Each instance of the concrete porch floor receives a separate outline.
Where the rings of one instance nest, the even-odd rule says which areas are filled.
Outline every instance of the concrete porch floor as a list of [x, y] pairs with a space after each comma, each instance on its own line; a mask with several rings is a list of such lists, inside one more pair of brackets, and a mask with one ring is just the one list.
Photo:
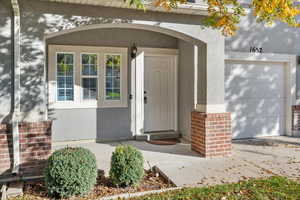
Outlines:
[[[209, 159], [200, 157], [198, 154], [190, 150], [190, 144], [186, 143], [182, 143], [175, 145], [167, 146], [153, 145], [145, 142], [137, 141], [128, 141], [109, 143], [91, 143], [72, 145], [70, 146], [81, 146], [89, 149], [96, 155], [97, 159], [98, 168], [104, 170], [106, 175], [108, 175], [110, 163], [110, 156], [116, 146], [122, 144], [129, 144], [134, 146], [141, 150], [145, 159], [145, 169], [155, 165], [178, 186], [203, 185], [211, 185], [237, 181], [252, 178], [266, 177], [276, 175], [280, 175], [300, 180], [300, 138], [282, 137], [270, 137], [250, 140], [243, 140], [233, 141], [233, 156], [225, 158], [217, 158]], [[64, 146], [54, 146], [54, 149], [62, 148]]]

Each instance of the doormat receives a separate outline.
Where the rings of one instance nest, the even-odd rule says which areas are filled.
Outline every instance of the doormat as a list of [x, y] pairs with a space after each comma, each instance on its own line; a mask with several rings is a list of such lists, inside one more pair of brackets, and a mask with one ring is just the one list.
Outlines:
[[159, 140], [154, 140], [146, 141], [149, 143], [155, 145], [174, 145], [181, 142], [180, 141], [179, 139], [161, 139]]

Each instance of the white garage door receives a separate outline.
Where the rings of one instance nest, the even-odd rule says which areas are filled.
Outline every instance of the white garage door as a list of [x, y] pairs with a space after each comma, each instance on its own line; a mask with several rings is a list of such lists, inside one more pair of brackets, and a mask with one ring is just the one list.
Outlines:
[[262, 136], [274, 136], [283, 135], [285, 130], [285, 108], [286, 102], [285, 87], [285, 68], [283, 63], [258, 62], [226, 61], [225, 78], [225, 89], [226, 93], [225, 98], [227, 112], [232, 112], [232, 128], [233, 138], [250, 138]]

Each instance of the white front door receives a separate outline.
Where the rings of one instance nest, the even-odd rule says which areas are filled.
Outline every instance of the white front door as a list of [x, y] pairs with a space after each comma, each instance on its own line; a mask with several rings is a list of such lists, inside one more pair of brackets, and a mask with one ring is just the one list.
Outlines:
[[176, 65], [175, 61], [174, 56], [149, 56], [145, 55], [144, 81], [144, 116], [145, 121], [144, 128], [145, 132], [162, 131], [166, 131], [175, 130], [175, 110], [176, 90]]

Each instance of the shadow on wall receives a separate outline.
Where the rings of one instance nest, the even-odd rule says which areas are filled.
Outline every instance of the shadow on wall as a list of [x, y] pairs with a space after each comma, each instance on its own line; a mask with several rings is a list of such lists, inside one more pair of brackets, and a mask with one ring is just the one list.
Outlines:
[[3, 17], [0, 17], [0, 123], [6, 123], [10, 122], [11, 118], [12, 110], [12, 101], [11, 103], [13, 89], [12, 88], [11, 74], [12, 75], [11, 67], [13, 63], [11, 62], [12, 60], [11, 50], [12, 50], [11, 30], [12, 26], [11, 16], [7, 15], [9, 14], [1, 13], [1, 9], [0, 8], [0, 15]]
[[226, 39], [226, 51], [237, 51], [250, 52], [250, 46], [254, 46], [259, 48], [262, 47], [265, 53], [273, 53], [296, 54], [300, 54], [300, 47], [297, 42], [300, 38], [300, 29], [290, 27], [282, 23], [278, 23], [271, 26], [266, 25], [257, 23], [255, 17], [249, 14], [249, 16], [243, 17], [239, 26], [240, 28], [235, 36]]
[[[229, 111], [233, 112], [233, 133], [236, 137], [243, 132], [251, 136], [270, 135], [278, 130], [284, 133], [284, 124], [280, 123], [285, 114], [284, 107], [278, 103], [285, 101], [282, 98], [284, 91], [282, 77], [278, 77], [285, 72], [271, 73], [273, 69], [281, 71], [280, 67], [272, 68], [265, 64], [261, 71], [249, 79], [246, 79], [246, 72], [250, 74], [255, 72], [257, 69], [250, 65], [245, 69], [237, 67], [232, 70], [242, 74], [239, 76], [235, 74], [226, 75], [226, 91], [227, 93], [226, 100], [230, 102], [227, 106]], [[263, 53], [276, 53], [300, 55], [300, 47], [299, 43], [300, 35], [300, 29], [290, 27], [282, 23], [277, 23], [272, 26], [268, 26], [263, 24], [257, 24], [255, 17], [248, 16], [243, 18], [240, 24], [240, 29], [234, 37], [226, 38], [226, 50], [231, 51], [250, 52], [250, 46], [254, 47], [263, 48]], [[297, 98], [300, 96], [300, 79], [297, 78], [296, 90]], [[296, 74], [298, 78], [300, 71], [297, 67]]]
[[[47, 103], [47, 88], [44, 82], [46, 79], [47, 69], [45, 69], [44, 63], [46, 59], [45, 54], [45, 47], [44, 40], [45, 34], [53, 32], [61, 31], [61, 30], [73, 28], [84, 25], [104, 23], [120, 23], [128, 20], [112, 19], [113, 18], [90, 17], [68, 15], [53, 6], [55, 4], [49, 4], [48, 13], [43, 9], [39, 10], [35, 9], [31, 10], [30, 5], [33, 1], [29, 1], [28, 4], [21, 2], [21, 20], [22, 32], [21, 39], [22, 43], [21, 48], [21, 58], [22, 62], [21, 79], [22, 92], [21, 95], [21, 105], [22, 119], [26, 121], [30, 121], [45, 120], [47, 111], [46, 109]], [[47, 14], [50, 13], [58, 13], [56, 14]], [[37, 6], [33, 6], [33, 8], [37, 8]]]
[[262, 136], [274, 136], [285, 132], [285, 105], [286, 99], [285, 95], [284, 72], [285, 67], [282, 63], [250, 62], [226, 62], [225, 85], [226, 94], [225, 98], [227, 111], [232, 113], [232, 129], [233, 137], [238, 138], [248, 138]]
[[[276, 67], [272, 67], [265, 63], [255, 63], [255, 65], [262, 66], [260, 70], [252, 64], [246, 63], [246, 68], [240, 67], [236, 63], [231, 70], [234, 74], [226, 74], [226, 80], [225, 85], [227, 94], [226, 99], [227, 103], [227, 110], [233, 112], [233, 135], [237, 137], [241, 134], [252, 136], [273, 135], [277, 132], [284, 133], [285, 126], [283, 122], [285, 113], [284, 103], [285, 100], [284, 76], [283, 68], [276, 65]], [[248, 16], [243, 18], [240, 24], [240, 29], [235, 36], [226, 39], [226, 51], [233, 51], [250, 52], [250, 47], [254, 47], [263, 48], [263, 53], [279, 53], [300, 55], [300, 46], [298, 42], [300, 38], [300, 29], [292, 28], [282, 23], [277, 23], [272, 26], [268, 26], [263, 24], [257, 24], [255, 17]], [[298, 84], [297, 83], [297, 97], [300, 93]], [[296, 70], [299, 75], [300, 71]], [[249, 75], [253, 77], [245, 77]]]
[[[20, 172], [21, 173], [17, 175], [20, 177], [30, 177], [39, 176], [43, 175], [44, 171], [47, 161], [47, 159], [42, 159], [30, 158], [32, 159], [28, 159], [28, 161], [24, 162], [23, 163], [19, 165]], [[12, 162], [10, 166], [7, 166], [7, 169], [0, 172], [0, 179], [12, 178], [16, 178], [16, 175], [12, 174]]]
[[147, 13], [130, 9], [117, 9], [94, 6], [67, 4], [34, 0], [27, 0], [25, 1], [20, 1], [22, 34], [22, 45], [21, 49], [22, 59], [22, 74], [21, 79], [22, 89], [21, 110], [23, 114], [23, 119], [27, 121], [35, 121], [44, 120], [47, 112], [46, 108], [47, 96], [46, 86], [43, 84], [46, 77], [44, 62], [45, 58], [45, 49], [44, 38], [45, 34], [72, 28], [84, 25], [106, 23], [113, 23], [130, 22], [134, 19], [142, 20], [159, 21], [163, 20], [169, 22], [197, 24], [201, 21], [198, 16], [181, 15], [166, 13]]

